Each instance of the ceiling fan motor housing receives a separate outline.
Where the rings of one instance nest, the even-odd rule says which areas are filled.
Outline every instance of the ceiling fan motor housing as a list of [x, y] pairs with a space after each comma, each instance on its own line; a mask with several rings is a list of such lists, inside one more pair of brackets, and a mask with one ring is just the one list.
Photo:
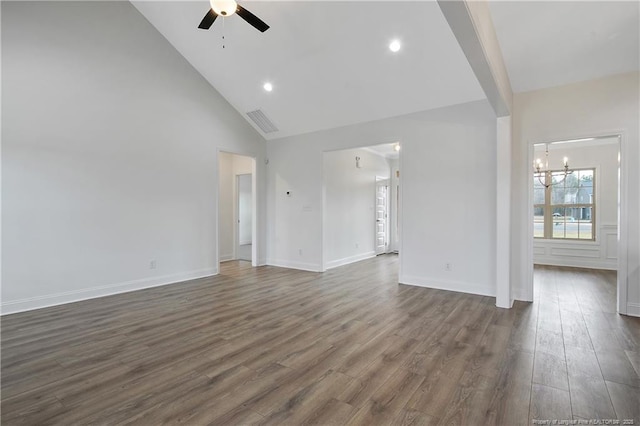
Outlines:
[[269, 29], [269, 25], [252, 13], [238, 4], [235, 0], [210, 0], [211, 8], [199, 24], [198, 28], [206, 30], [210, 29], [216, 19], [220, 15], [224, 17], [230, 16], [235, 13], [248, 23], [261, 32], [264, 32]]
[[211, 6], [215, 13], [222, 16], [229, 16], [234, 14], [237, 10], [238, 5], [235, 0], [210, 0]]

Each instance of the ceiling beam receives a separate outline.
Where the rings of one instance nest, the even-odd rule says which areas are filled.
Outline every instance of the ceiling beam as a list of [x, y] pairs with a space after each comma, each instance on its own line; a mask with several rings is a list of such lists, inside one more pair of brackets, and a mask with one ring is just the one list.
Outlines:
[[488, 2], [478, 0], [438, 0], [438, 4], [473, 70], [490, 103], [498, 117], [510, 115], [513, 93], [491, 17]]

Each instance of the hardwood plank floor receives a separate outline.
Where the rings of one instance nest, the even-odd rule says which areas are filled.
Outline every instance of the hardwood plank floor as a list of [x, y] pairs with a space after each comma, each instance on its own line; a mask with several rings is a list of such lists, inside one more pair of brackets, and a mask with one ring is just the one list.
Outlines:
[[526, 425], [537, 419], [634, 419], [638, 425], [640, 385], [640, 319], [615, 315], [615, 272], [551, 267], [535, 267], [535, 302], [517, 302], [511, 310], [496, 309], [493, 298], [407, 286], [397, 284], [397, 255], [387, 255], [334, 269], [322, 274], [271, 267], [251, 268], [247, 262], [225, 262], [219, 276], [2, 317], [1, 422], [6, 425], [132, 424], [137, 425], [177, 424], [320, 424], [412, 425], [469, 424]]

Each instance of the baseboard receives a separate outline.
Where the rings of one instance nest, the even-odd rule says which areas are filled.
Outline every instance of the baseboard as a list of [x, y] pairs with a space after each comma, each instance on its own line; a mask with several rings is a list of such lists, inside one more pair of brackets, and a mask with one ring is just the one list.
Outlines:
[[546, 258], [541, 259], [539, 258], [534, 258], [534, 264], [550, 266], [572, 267], [581, 268], [591, 269], [610, 270], [617, 270], [617, 260], [613, 260], [613, 262], [599, 261], [572, 259], [563, 259], [559, 260]]
[[496, 302], [495, 306], [498, 308], [503, 309], [510, 309], [512, 308], [515, 301], [515, 299], [511, 299], [508, 305], [509, 306], [499, 306]]
[[345, 265], [367, 259], [375, 257], [376, 255], [375, 250], [370, 252], [364, 253], [328, 262], [325, 269], [330, 269]]
[[495, 289], [488, 286], [474, 283], [450, 281], [434, 280], [427, 278], [403, 275], [399, 278], [399, 282], [403, 284], [429, 288], [443, 290], [459, 292], [485, 296], [495, 297]]
[[628, 302], [627, 305], [627, 311], [626, 315], [638, 317], [640, 317], [640, 303], [636, 303]]
[[308, 271], [313, 272], [321, 272], [321, 267], [317, 264], [301, 262], [285, 260], [267, 259], [266, 264], [272, 266]]
[[128, 292], [149, 288], [173, 284], [199, 278], [202, 278], [218, 274], [218, 268], [207, 268], [198, 270], [156, 277], [152, 277], [119, 283], [93, 287], [84, 289], [10, 301], [0, 303], [0, 315], [5, 315], [49, 307]]
[[225, 255], [220, 255], [220, 262], [224, 262], [234, 260], [234, 255], [232, 254], [223, 254]]

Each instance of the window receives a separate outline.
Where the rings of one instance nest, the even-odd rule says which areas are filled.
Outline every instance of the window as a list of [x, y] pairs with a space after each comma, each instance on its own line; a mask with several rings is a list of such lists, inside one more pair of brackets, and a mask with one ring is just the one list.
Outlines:
[[[541, 176], [534, 175], [533, 179], [534, 191], [534, 238], [561, 239], [595, 240], [594, 224], [595, 214], [595, 194], [594, 189], [595, 169], [573, 169], [562, 182], [564, 171], [554, 171], [542, 172]], [[548, 188], [544, 186], [550, 179], [552, 183]]]

